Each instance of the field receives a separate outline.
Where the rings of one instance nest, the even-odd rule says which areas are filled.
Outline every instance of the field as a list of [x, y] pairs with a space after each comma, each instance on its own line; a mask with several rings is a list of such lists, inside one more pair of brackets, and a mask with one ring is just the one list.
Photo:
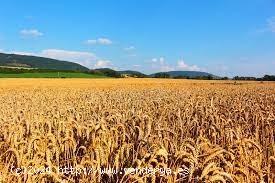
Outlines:
[[10, 73], [12, 74], [4, 73], [0, 73], [0, 78], [105, 78], [107, 77], [103, 75], [91, 74], [82, 73], [74, 72], [37, 72], [31, 73], [32, 72], [28, 73], [15, 73], [17, 74]]
[[[274, 142], [275, 120], [275, 83], [267, 82], [200, 81], [190, 80], [148, 79], [64, 79], [0, 79], [0, 182], [134, 182], [241, 182], [246, 183], [275, 182], [275, 146]], [[118, 170], [118, 172], [99, 172], [103, 169], [108, 170]]]

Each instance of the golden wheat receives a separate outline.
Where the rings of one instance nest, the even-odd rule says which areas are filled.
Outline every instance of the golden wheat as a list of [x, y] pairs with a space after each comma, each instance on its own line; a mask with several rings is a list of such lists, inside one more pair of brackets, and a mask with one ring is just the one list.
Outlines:
[[[5, 182], [225, 182], [252, 182], [275, 182], [275, 146], [274, 142], [275, 118], [275, 83], [241, 82], [237, 85], [229, 81], [205, 81], [154, 79], [96, 79], [92, 80], [76, 79], [3, 79], [0, 83], [0, 183]], [[154, 174], [121, 172], [114, 173], [97, 171], [89, 172], [91, 168], [99, 170], [108, 169], [123, 170], [123, 168], [135, 168], [139, 170], [146, 168], [171, 169], [175, 173], [161, 175], [160, 171]], [[16, 173], [15, 169], [23, 167], [30, 167], [38, 169], [42, 167], [53, 169], [48, 173], [28, 174], [22, 170]], [[67, 173], [59, 172], [67, 167], [74, 167], [82, 172]], [[182, 168], [187, 168], [187, 172], [184, 177], [176, 171]]]

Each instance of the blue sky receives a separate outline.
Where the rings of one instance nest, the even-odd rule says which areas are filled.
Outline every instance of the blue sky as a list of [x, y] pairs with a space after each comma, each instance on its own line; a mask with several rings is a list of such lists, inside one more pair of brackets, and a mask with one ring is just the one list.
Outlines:
[[0, 51], [8, 53], [30, 54], [72, 61], [82, 64], [90, 68], [109, 67], [119, 70], [131, 69], [149, 73], [172, 70], [197, 70], [210, 72], [222, 76], [248, 75], [253, 76], [261, 76], [265, 74], [275, 74], [275, 0], [211, 0], [207, 1], [199, 0], [95, 0], [82, 0], [76, 1], [60, 0], [56, 1], [50, 0], [45, 1], [29, 0], [22, 1], [18, 0], [6, 0], [1, 2], [0, 11]]

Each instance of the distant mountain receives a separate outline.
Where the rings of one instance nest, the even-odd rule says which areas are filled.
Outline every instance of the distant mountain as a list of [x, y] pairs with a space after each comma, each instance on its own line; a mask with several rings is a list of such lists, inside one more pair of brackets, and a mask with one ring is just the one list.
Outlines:
[[165, 74], [170, 76], [171, 77], [186, 77], [193, 78], [202, 77], [206, 77], [210, 76], [214, 78], [218, 78], [219, 77], [212, 74], [206, 72], [196, 71], [170, 71], [168, 72], [163, 72], [155, 73], [148, 76], [153, 77], [154, 77], [161, 74]]
[[34, 68], [39, 69], [58, 70], [63, 70], [82, 71], [89, 71], [89, 69], [79, 64], [67, 61], [62, 61], [54, 59], [47, 58], [34, 56], [11, 54], [0, 53], [0, 66], [11, 67], [15, 67]]
[[210, 77], [214, 79], [219, 79], [219, 77], [206, 72], [194, 71], [175, 71], [163, 72], [155, 73], [150, 75], [146, 75], [140, 72], [131, 70], [120, 71], [116, 71], [112, 69], [108, 68], [103, 68], [90, 70], [87, 68], [79, 64], [67, 61], [62, 61], [54, 59], [34, 56], [11, 54], [0, 53], [0, 68], [7, 68], [7, 69], [16, 67], [17, 68], [39, 69], [42, 70], [52, 70], [73, 71], [88, 72], [98, 74], [102, 74], [111, 77], [162, 77], [185, 78], [197, 78]]
[[127, 75], [131, 77], [146, 77], [148, 76], [140, 72], [136, 71], [128, 70], [124, 70], [126, 71], [116, 71], [122, 75]]
[[140, 78], [149, 77], [162, 77], [181, 78], [194, 78], [198, 79], [200, 78], [204, 79], [210, 77], [214, 79], [219, 79], [220, 77], [214, 75], [206, 72], [196, 71], [176, 71], [162, 72], [151, 74], [152, 75], [147, 75], [137, 71], [128, 70], [122, 71], [116, 71], [112, 69], [108, 68], [98, 68], [100, 69], [96, 69], [89, 71], [92, 73], [99, 74], [103, 74], [110, 77], [142, 77]]

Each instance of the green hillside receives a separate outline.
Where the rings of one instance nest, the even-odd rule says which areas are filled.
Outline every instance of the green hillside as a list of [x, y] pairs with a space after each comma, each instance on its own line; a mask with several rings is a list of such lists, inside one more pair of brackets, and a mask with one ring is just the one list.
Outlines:
[[96, 74], [92, 74], [76, 72], [33, 72], [31, 73], [0, 73], [0, 78], [106, 78], [106, 76], [104, 75]]
[[11, 54], [0, 53], [0, 66], [13, 67], [33, 68], [39, 69], [58, 70], [63, 70], [82, 71], [89, 71], [89, 69], [79, 64], [71, 62], [66, 61], [62, 61], [54, 59], [47, 58], [34, 56]]

